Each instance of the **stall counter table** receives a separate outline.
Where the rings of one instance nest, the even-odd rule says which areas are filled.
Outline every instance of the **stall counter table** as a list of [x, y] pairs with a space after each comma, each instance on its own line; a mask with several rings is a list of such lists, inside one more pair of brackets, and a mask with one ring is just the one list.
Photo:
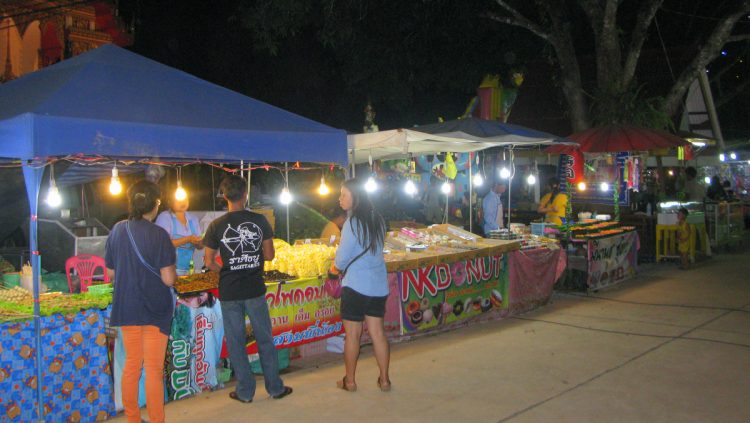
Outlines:
[[[91, 309], [68, 315], [56, 314], [40, 318], [42, 347], [41, 356], [44, 422], [90, 422], [104, 420], [115, 414], [107, 338], [104, 330], [111, 311], [107, 309]], [[34, 320], [0, 323], [0, 422], [26, 422], [39, 421], [37, 414], [37, 393], [35, 339]]]
[[640, 244], [638, 233], [634, 231], [625, 231], [620, 233], [600, 237], [571, 241], [570, 245], [576, 251], [568, 251], [568, 269], [584, 272], [586, 276], [586, 288], [593, 291], [625, 281], [635, 276], [638, 262], [637, 255]]

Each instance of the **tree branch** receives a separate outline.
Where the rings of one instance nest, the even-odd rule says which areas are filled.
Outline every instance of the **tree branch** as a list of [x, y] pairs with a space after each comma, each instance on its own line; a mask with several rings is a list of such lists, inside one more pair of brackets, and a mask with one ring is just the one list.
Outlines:
[[541, 27], [524, 16], [504, 0], [495, 0], [498, 5], [512, 15], [510, 16], [505, 16], [497, 15], [491, 12], [485, 13], [485, 17], [498, 22], [523, 28], [528, 30], [546, 41], [550, 41], [550, 34]]
[[742, 34], [731, 36], [727, 39], [727, 43], [738, 42], [748, 40], [750, 40], [750, 33], [746, 34]]
[[739, 8], [733, 13], [728, 15], [721, 19], [710, 36], [695, 56], [693, 60], [682, 72], [666, 98], [663, 109], [669, 116], [674, 116], [682, 102], [682, 99], [689, 86], [699, 73], [704, 71], [705, 67], [720, 54], [721, 49], [730, 37], [731, 32], [735, 24], [750, 11], [750, 0], [745, 0]]
[[622, 80], [622, 88], [629, 86], [633, 79], [643, 46], [648, 34], [648, 30], [658, 10], [662, 5], [664, 0], [651, 0], [643, 3], [639, 11], [636, 24], [632, 31], [631, 41], [628, 50], [626, 59], [623, 67]]

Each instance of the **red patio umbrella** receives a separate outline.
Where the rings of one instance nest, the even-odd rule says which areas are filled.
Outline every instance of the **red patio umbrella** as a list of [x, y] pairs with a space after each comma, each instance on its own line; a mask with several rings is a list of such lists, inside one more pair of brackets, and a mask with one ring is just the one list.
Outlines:
[[544, 150], [548, 153], [559, 154], [569, 153], [577, 148], [584, 152], [609, 152], [632, 151], [644, 151], [663, 148], [689, 146], [690, 143], [677, 136], [665, 131], [628, 125], [617, 124], [591, 128], [571, 135], [566, 138], [577, 142], [580, 146], [560, 145], [551, 146]]

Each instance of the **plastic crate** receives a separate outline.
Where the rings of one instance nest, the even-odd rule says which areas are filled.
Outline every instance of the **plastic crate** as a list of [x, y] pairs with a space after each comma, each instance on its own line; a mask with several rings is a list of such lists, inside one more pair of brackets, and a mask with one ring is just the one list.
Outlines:
[[[289, 366], [290, 362], [290, 354], [288, 349], [281, 349], [277, 350], [278, 358], [278, 369], [281, 370], [285, 369]], [[250, 361], [250, 365], [252, 373], [257, 374], [263, 374], [260, 359], [255, 359], [257, 360]]]

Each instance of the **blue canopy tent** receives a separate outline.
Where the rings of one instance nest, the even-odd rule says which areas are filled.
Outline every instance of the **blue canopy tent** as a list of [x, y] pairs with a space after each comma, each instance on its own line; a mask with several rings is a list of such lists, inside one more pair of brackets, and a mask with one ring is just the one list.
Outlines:
[[[39, 311], [39, 262], [36, 222], [40, 184], [47, 158], [74, 155], [96, 155], [114, 158], [158, 158], [162, 161], [205, 160], [219, 162], [261, 162], [302, 161], [347, 164], [346, 133], [253, 99], [112, 45], [105, 46], [22, 77], [0, 86], [0, 157], [21, 160], [30, 207], [30, 249], [32, 253], [34, 309], [38, 347], [40, 342]], [[41, 370], [37, 369], [37, 395], [42, 398]], [[42, 401], [37, 401], [37, 417], [42, 420]], [[41, 363], [41, 348], [36, 348], [37, 363]]]

